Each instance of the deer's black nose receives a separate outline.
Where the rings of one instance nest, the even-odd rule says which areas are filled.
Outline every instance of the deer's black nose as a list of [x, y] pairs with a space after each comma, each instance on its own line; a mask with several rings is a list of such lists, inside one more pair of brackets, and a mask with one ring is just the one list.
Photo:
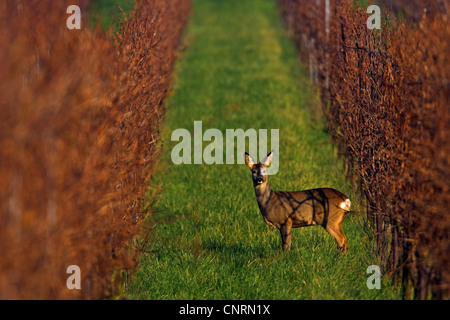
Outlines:
[[262, 177], [258, 177], [257, 179], [257, 183], [259, 184], [263, 183], [263, 178]]

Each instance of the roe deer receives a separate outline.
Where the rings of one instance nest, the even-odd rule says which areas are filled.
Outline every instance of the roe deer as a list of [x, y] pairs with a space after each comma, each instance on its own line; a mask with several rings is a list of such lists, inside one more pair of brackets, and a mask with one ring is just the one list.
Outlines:
[[322, 188], [300, 191], [289, 192], [275, 191], [271, 190], [266, 172], [266, 168], [270, 165], [273, 155], [272, 151], [260, 163], [256, 163], [248, 153], [245, 153], [245, 163], [251, 169], [253, 182], [258, 205], [265, 222], [269, 225], [276, 228], [280, 231], [282, 240], [282, 249], [289, 251], [291, 242], [291, 228], [317, 225], [321, 225], [335, 240], [339, 249], [345, 253], [347, 250], [347, 239], [342, 229], [342, 224], [345, 216], [350, 210], [351, 203], [348, 197], [342, 193], [334, 189], [328, 188]]

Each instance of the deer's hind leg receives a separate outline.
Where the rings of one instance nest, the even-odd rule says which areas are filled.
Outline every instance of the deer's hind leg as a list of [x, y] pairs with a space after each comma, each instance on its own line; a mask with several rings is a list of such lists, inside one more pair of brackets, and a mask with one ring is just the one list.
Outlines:
[[345, 216], [345, 212], [341, 217], [332, 223], [330, 223], [326, 226], [325, 230], [335, 239], [338, 249], [345, 253], [347, 252], [347, 238], [344, 233], [342, 227], [343, 220]]

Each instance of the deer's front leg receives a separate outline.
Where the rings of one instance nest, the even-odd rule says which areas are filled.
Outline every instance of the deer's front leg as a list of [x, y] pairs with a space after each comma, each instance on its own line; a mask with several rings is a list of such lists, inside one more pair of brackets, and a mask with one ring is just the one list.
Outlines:
[[290, 250], [291, 240], [291, 234], [292, 224], [290, 220], [288, 220], [285, 224], [281, 226], [279, 230], [280, 230], [282, 241], [282, 246], [283, 250], [289, 251]]

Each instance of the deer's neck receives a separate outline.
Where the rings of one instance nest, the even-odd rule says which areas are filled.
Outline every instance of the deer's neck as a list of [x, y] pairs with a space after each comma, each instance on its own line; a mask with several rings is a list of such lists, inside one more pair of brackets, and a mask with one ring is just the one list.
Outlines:
[[266, 207], [270, 200], [273, 194], [273, 192], [270, 187], [268, 182], [262, 184], [255, 187], [255, 192], [258, 204], [260, 209], [263, 214], [265, 214], [265, 211]]

